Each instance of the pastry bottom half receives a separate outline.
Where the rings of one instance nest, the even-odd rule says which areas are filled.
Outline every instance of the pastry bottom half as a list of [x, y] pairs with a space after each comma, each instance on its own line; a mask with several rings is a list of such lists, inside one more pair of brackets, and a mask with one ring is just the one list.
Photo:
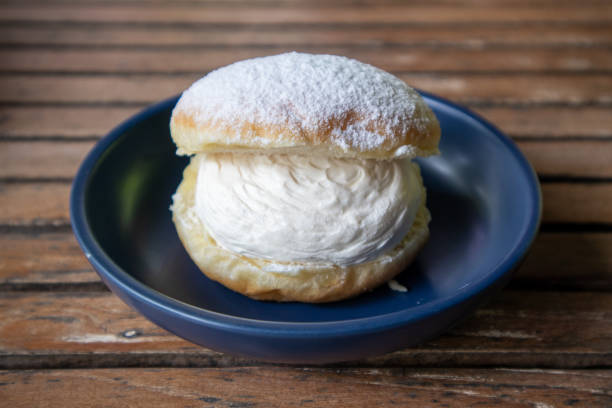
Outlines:
[[174, 223], [180, 239], [191, 258], [206, 276], [237, 292], [258, 300], [310, 302], [314, 303], [335, 301], [355, 296], [372, 289], [388, 281], [404, 270], [414, 259], [429, 237], [428, 223], [431, 215], [425, 205], [425, 192], [423, 187], [423, 200], [411, 229], [398, 245], [372, 261], [360, 264], [345, 266], [326, 264], [283, 262], [251, 258], [234, 253], [219, 246], [209, 234], [194, 210], [194, 198], [199, 159], [196, 155], [184, 171], [183, 179], [173, 198], [172, 210]]

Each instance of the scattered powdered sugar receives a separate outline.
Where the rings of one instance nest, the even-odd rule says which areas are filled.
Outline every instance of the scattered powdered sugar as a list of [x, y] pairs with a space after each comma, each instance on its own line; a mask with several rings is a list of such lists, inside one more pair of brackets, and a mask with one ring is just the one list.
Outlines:
[[365, 151], [381, 145], [386, 137], [376, 131], [389, 135], [398, 132], [406, 133], [411, 126], [424, 126], [412, 117], [418, 105], [424, 103], [416, 92], [397, 77], [377, 68], [346, 57], [327, 55], [316, 55], [292, 52], [284, 54], [241, 61], [214, 71], [197, 81], [184, 93], [176, 108], [193, 117], [196, 124], [212, 121], [213, 125], [228, 126], [238, 140], [245, 132], [240, 123], [245, 119], [260, 126], [285, 127], [294, 134], [300, 134], [304, 131], [313, 131], [329, 125], [330, 121], [342, 124], [340, 128], [329, 129], [332, 141], [345, 150], [351, 148]]
[[389, 282], [388, 280], [388, 285], [391, 290], [401, 292], [407, 292], [408, 290], [406, 287], [395, 280], [390, 280]]

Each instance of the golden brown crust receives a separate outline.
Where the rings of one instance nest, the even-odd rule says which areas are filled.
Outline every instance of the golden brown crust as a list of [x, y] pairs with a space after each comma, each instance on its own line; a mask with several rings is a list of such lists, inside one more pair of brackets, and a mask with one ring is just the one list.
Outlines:
[[[379, 159], [390, 159], [400, 157], [412, 158], [418, 156], [426, 156], [439, 153], [440, 126], [433, 112], [422, 99], [416, 105], [413, 118], [420, 123], [408, 127], [408, 132], [402, 133], [400, 123], [393, 127], [383, 123], [369, 122], [366, 126], [368, 130], [382, 137], [382, 143], [376, 147], [365, 150], [344, 147], [334, 142], [333, 129], [350, 127], [354, 123], [364, 120], [353, 111], [341, 118], [331, 118], [317, 129], [313, 130], [301, 129], [298, 133], [284, 127], [262, 126], [242, 117], [238, 123], [217, 122], [200, 119], [197, 123], [191, 114], [178, 105], [173, 112], [170, 124], [171, 134], [180, 154], [189, 155], [200, 153], [235, 152], [253, 152], [259, 154], [276, 154], [281, 153], [326, 155], [340, 157], [353, 157]], [[240, 137], [236, 137], [236, 128], [240, 129]]]
[[179, 154], [189, 155], [201, 153], [234, 152], [253, 152], [259, 154], [291, 153], [381, 159], [410, 158], [438, 153], [440, 127], [435, 115], [419, 94], [400, 79], [380, 69], [346, 57], [297, 53], [287, 53], [240, 61], [218, 69], [200, 79], [184, 92], [173, 111], [170, 125], [172, 137], [177, 145]]
[[372, 289], [393, 278], [410, 264], [429, 236], [428, 224], [430, 217], [424, 201], [420, 208], [412, 228], [402, 242], [395, 248], [372, 262], [344, 267], [333, 265], [316, 266], [304, 264], [291, 263], [294, 273], [277, 273], [272, 271], [288, 265], [278, 262], [249, 258], [228, 251], [217, 245], [210, 236], [193, 210], [195, 185], [197, 176], [196, 159], [184, 171], [183, 180], [176, 192], [172, 208], [174, 222], [180, 238], [188, 253], [205, 275], [233, 290], [253, 298], [261, 300], [314, 302], [329, 302], [351, 297]]

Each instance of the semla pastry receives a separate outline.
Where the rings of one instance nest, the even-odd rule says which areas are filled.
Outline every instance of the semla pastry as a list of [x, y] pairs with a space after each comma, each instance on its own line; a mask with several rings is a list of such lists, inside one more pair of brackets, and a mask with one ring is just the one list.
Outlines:
[[193, 156], [173, 199], [171, 210], [178, 235], [190, 256], [206, 276], [242, 294], [262, 300], [314, 302], [329, 302], [355, 296], [390, 280], [409, 265], [428, 238], [430, 215], [425, 205], [425, 191], [417, 164], [410, 161], [415, 157], [438, 153], [440, 130], [437, 119], [418, 93], [396, 77], [375, 67], [341, 56], [289, 53], [237, 62], [209, 73], [184, 92], [173, 111], [170, 126], [178, 154]]

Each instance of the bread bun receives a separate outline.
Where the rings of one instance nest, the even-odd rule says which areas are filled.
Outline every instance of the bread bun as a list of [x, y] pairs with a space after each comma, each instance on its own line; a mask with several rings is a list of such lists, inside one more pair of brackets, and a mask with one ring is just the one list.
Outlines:
[[[247, 257], [216, 242], [210, 233], [220, 236], [196, 214], [196, 187], [200, 160], [217, 153], [280, 154], [323, 156], [346, 159], [400, 160], [438, 153], [440, 128], [436, 117], [418, 93], [396, 77], [377, 68], [345, 57], [291, 53], [237, 62], [209, 73], [184, 92], [173, 111], [170, 124], [172, 138], [177, 146], [177, 155], [196, 155], [184, 172], [183, 179], [173, 199], [173, 219], [181, 241], [191, 257], [204, 274], [231, 289], [256, 299], [281, 301], [326, 302], [348, 298], [372, 289], [394, 277], [410, 264], [429, 237], [428, 223], [431, 215], [425, 206], [425, 192], [419, 172], [415, 193], [420, 191], [421, 204], [414, 194], [412, 210], [417, 214], [412, 225], [408, 223], [385, 252], [375, 254], [360, 263], [341, 265], [331, 262], [295, 262], [278, 260]], [[369, 190], [369, 185], [360, 187], [364, 195], [377, 193]], [[226, 231], [224, 220], [214, 227]], [[399, 193], [389, 197], [402, 203]], [[333, 192], [329, 192], [332, 198], [338, 199]], [[335, 224], [341, 232], [344, 226]], [[282, 234], [292, 234], [290, 228]]]
[[434, 114], [418, 93], [396, 77], [373, 66], [340, 56], [290, 53], [238, 62], [212, 72], [196, 82], [184, 92], [173, 112], [170, 125], [172, 137], [178, 148], [178, 153], [185, 155], [218, 152], [255, 152], [259, 154], [288, 153], [383, 159], [422, 156], [438, 153], [440, 129]]
[[[195, 156], [184, 172], [183, 179], [173, 199], [173, 220], [182, 243], [192, 259], [205, 275], [233, 290], [259, 300], [318, 302], [328, 302], [352, 297], [374, 288], [396, 276], [410, 264], [429, 237], [428, 223], [430, 215], [423, 200], [411, 229], [400, 244], [393, 249], [372, 261], [347, 267], [293, 263], [283, 263], [245, 257], [229, 251], [219, 246], [209, 234], [199, 217], [194, 213], [194, 194], [200, 156]], [[273, 272], [290, 266], [295, 272], [291, 274]]]

